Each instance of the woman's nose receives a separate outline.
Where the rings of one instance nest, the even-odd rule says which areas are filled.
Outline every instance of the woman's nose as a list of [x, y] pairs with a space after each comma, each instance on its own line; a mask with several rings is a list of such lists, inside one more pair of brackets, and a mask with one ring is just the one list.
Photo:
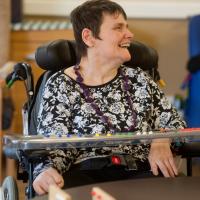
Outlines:
[[126, 34], [128, 38], [133, 39], [134, 35], [129, 29], [127, 29], [127, 33]]

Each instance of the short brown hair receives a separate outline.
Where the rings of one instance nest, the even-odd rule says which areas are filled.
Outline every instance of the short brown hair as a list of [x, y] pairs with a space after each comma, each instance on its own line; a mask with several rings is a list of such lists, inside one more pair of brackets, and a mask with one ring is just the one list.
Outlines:
[[82, 31], [85, 27], [91, 30], [94, 36], [94, 37], [99, 38], [100, 27], [103, 21], [103, 14], [122, 14], [126, 20], [127, 18], [126, 13], [120, 5], [112, 1], [108, 0], [89, 0], [74, 9], [71, 13], [70, 17], [74, 32], [74, 36], [76, 41], [77, 52], [78, 52], [80, 56], [85, 56], [87, 53], [87, 45], [83, 42], [82, 37]]

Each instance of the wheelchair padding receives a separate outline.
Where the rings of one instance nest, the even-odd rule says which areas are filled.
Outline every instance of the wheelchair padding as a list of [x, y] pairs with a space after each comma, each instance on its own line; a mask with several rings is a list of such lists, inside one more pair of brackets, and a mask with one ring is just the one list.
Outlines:
[[[79, 62], [79, 57], [77, 54], [75, 41], [66, 40], [60, 39], [46, 44], [40, 47], [36, 50], [35, 58], [37, 63], [42, 69], [46, 70], [57, 71], [63, 68], [66, 68], [74, 65]], [[146, 71], [159, 68], [158, 67], [158, 55], [155, 49], [152, 48], [140, 42], [136, 41], [135, 41], [133, 42], [132, 42], [129, 48], [128, 48], [131, 55], [131, 60], [125, 63], [124, 64], [128, 66], [135, 67], [139, 67]]]
[[131, 55], [131, 60], [125, 63], [124, 64], [128, 66], [136, 66], [141, 68], [146, 71], [150, 70], [154, 68], [158, 69], [158, 54], [156, 50], [140, 42], [136, 41], [133, 41], [128, 49]]
[[77, 62], [78, 58], [77, 54], [76, 53], [75, 41], [74, 41], [59, 39], [46, 44], [38, 48], [37, 49], [35, 55], [35, 59], [39, 67], [40, 66], [42, 69], [47, 70], [54, 71], [58, 71], [63, 68], [72, 66]]

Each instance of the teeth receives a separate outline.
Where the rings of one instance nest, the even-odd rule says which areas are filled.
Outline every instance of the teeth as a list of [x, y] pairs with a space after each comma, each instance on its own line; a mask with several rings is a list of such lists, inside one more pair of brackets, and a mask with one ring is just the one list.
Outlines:
[[123, 48], [127, 48], [131, 45], [128, 43], [124, 44], [120, 44], [119, 46]]

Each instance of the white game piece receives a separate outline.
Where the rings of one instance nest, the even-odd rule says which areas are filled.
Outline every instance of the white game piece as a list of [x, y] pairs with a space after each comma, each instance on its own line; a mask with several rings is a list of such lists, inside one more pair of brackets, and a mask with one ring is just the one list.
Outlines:
[[149, 135], [153, 134], [153, 131], [149, 131]]
[[142, 135], [147, 135], [147, 133], [148, 132], [144, 131], [143, 130]]
[[137, 130], [136, 135], [141, 135], [141, 133], [142, 132], [138, 131]]
[[91, 194], [92, 196], [92, 200], [116, 200], [115, 198], [100, 188], [98, 187], [93, 187], [92, 190]]
[[72, 200], [71, 196], [67, 193], [61, 190], [58, 186], [52, 185], [50, 185], [49, 188], [49, 196], [48, 200]]

